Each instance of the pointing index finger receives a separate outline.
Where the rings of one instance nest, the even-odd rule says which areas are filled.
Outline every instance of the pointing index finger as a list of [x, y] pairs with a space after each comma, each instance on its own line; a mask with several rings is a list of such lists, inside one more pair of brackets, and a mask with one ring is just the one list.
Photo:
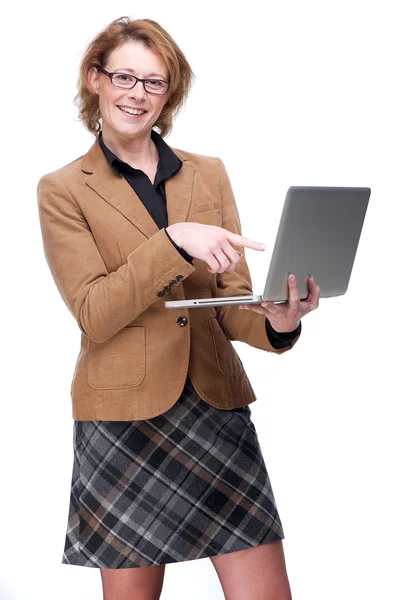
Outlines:
[[228, 232], [228, 241], [238, 246], [242, 246], [257, 250], [265, 250], [267, 246], [263, 243], [257, 242], [241, 235]]

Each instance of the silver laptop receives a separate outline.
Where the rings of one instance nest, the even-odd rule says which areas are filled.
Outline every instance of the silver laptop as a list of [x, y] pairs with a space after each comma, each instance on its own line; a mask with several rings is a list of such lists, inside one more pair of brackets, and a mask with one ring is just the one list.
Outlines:
[[262, 296], [256, 294], [169, 301], [164, 302], [166, 308], [194, 308], [204, 306], [213, 306], [243, 304], [258, 304], [263, 301], [279, 302], [288, 300], [288, 273], [296, 274], [300, 298], [305, 300], [308, 295], [307, 274], [313, 275], [320, 288], [320, 298], [343, 295], [347, 290], [369, 201], [371, 190], [366, 187], [317, 187], [293, 186], [288, 189], [265, 284]]

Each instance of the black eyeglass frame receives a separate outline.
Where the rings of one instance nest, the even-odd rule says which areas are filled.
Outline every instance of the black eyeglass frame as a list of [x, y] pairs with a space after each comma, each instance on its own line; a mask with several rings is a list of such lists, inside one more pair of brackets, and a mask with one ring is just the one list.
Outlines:
[[[145, 90], [147, 93], [155, 95], [164, 95], [168, 92], [170, 88], [170, 84], [166, 81], [161, 79], [155, 78], [148, 78], [142, 79], [135, 76], [133, 74], [120, 72], [109, 72], [104, 69], [100, 67], [97, 67], [98, 70], [106, 75], [110, 78], [111, 84], [120, 89], [133, 89], [138, 82], [142, 82]], [[131, 87], [127, 87], [123, 86], [123, 87], [113, 84], [112, 78], [114, 74], [119, 74], [127, 76], [132, 77], [136, 80]], [[145, 85], [146, 81], [161, 81], [168, 86], [165, 92], [160, 93], [147, 90]]]

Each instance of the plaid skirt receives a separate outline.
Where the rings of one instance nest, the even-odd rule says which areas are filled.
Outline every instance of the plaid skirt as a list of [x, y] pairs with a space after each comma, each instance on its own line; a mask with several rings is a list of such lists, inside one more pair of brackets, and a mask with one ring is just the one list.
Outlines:
[[96, 568], [126, 568], [156, 565], [203, 558], [232, 552], [285, 538], [280, 519], [249, 406], [224, 411], [211, 406], [201, 399], [188, 378], [183, 392], [174, 405], [163, 414], [146, 420], [128, 421], [74, 421], [73, 438], [74, 456], [68, 521], [62, 563]]

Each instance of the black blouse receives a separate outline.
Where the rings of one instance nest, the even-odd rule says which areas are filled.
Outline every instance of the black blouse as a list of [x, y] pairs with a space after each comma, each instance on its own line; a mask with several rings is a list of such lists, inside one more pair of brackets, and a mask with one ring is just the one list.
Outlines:
[[[165, 228], [165, 232], [176, 249], [190, 264], [193, 258], [173, 241], [166, 230], [168, 220], [165, 190], [165, 181], [177, 173], [182, 168], [182, 162], [160, 135], [155, 130], [151, 130], [151, 137], [157, 148], [159, 155], [159, 160], [153, 185], [148, 176], [142, 170], [133, 168], [127, 163], [118, 158], [105, 144], [102, 137], [102, 132], [99, 133], [99, 143], [111, 167], [119, 176], [124, 177], [136, 193], [160, 229]], [[301, 332], [301, 322], [295, 331], [285, 333], [277, 332], [273, 329], [267, 317], [265, 321], [267, 336], [274, 348], [279, 349], [289, 346], [291, 341]]]

